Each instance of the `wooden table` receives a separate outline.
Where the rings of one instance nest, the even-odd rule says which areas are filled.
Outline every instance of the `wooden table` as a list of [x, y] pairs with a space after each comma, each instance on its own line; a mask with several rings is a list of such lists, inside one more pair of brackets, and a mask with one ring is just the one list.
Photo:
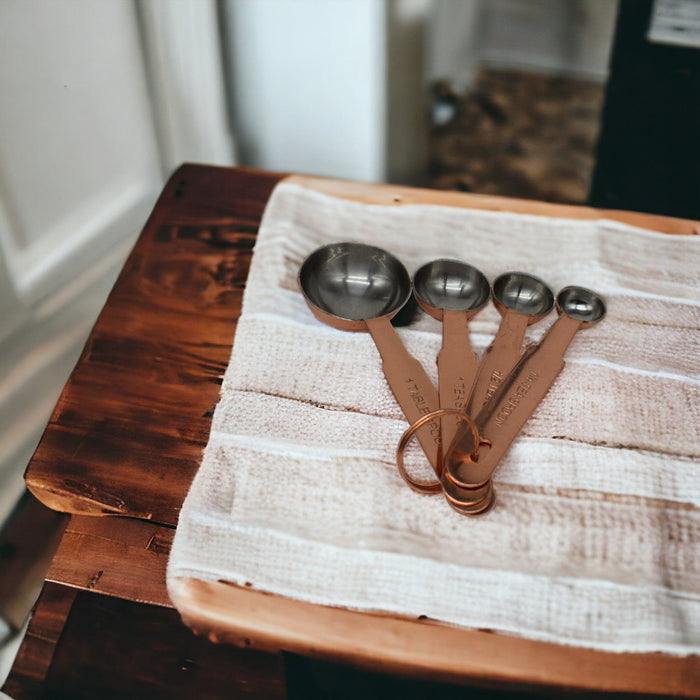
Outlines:
[[[164, 586], [165, 565], [178, 514], [207, 441], [211, 417], [229, 357], [256, 234], [267, 198], [282, 175], [249, 170], [185, 165], [172, 176], [127, 261], [61, 397], [25, 476], [29, 490], [51, 509], [73, 514], [47, 578], [47, 586], [8, 685], [19, 699], [22, 687], [39, 687], [48, 680], [78, 697], [79, 679], [90, 675], [84, 667], [77, 677], [57, 641], [62, 636], [86, 645], [79, 632], [97, 618], [111, 629], [131, 611], [147, 616], [162, 633], [179, 625]], [[215, 641], [232, 642], [246, 651], [208, 643], [191, 652], [213, 667], [224, 662], [219, 654], [254, 654], [229, 664], [245, 683], [245, 668], [274, 680], [273, 686], [260, 686], [260, 695], [279, 693], [285, 682], [279, 649], [374, 670], [440, 681], [543, 691], [610, 691], [688, 696], [700, 694], [700, 660], [652, 654], [609, 654], [413, 620], [320, 607], [223, 584], [200, 583], [182, 592], [196, 600], [216, 601], [220, 608], [211, 619], [187, 619], [189, 624]], [[697, 234], [698, 222], [497, 198], [291, 176], [300, 182], [338, 196], [398, 206], [417, 202], [578, 218], [613, 218], [668, 233]], [[130, 519], [88, 517], [97, 515], [126, 516]], [[124, 680], [124, 693], [134, 692]]]

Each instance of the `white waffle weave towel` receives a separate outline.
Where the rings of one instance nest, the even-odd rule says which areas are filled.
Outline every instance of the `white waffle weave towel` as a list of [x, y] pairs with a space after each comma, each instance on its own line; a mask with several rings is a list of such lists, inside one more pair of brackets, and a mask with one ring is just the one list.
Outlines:
[[[529, 638], [615, 651], [660, 651], [687, 656], [700, 650], [700, 237], [661, 234], [608, 221], [561, 219], [429, 205], [381, 206], [338, 198], [284, 181], [274, 190], [263, 217], [232, 352], [203, 461], [183, 506], [168, 568], [168, 583], [179, 577], [226, 581], [318, 604], [433, 618], [469, 628], [486, 628]], [[566, 367], [495, 473], [496, 506], [486, 517], [469, 519], [451, 510], [443, 498], [416, 495], [400, 479], [394, 460], [396, 445], [407, 425], [383, 376], [379, 356], [369, 334], [340, 332], [318, 322], [309, 311], [295, 281], [301, 262], [316, 247], [343, 240], [366, 242], [389, 250], [413, 273], [420, 265], [440, 257], [459, 258], [481, 269], [490, 280], [508, 270], [525, 270], [547, 281], [555, 291], [571, 283], [589, 287], [605, 296], [609, 313], [601, 323], [576, 335], [568, 351]], [[441, 325], [420, 311], [414, 323], [398, 332], [436, 384], [435, 360], [441, 344]], [[481, 353], [497, 330], [499, 315], [491, 306], [470, 322], [474, 349]], [[536, 340], [554, 319], [554, 313], [527, 333]]]

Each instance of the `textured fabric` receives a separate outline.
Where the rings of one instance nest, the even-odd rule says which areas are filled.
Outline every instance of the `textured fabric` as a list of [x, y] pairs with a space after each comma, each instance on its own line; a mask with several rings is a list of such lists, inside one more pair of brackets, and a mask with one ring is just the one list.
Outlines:
[[[700, 653], [700, 237], [658, 234], [606, 221], [580, 221], [422, 205], [388, 207], [340, 199], [284, 182], [273, 192], [261, 225], [234, 344], [203, 461], [181, 513], [168, 570], [169, 583], [177, 577], [227, 581], [320, 604], [430, 618], [537, 639], [617, 651]], [[310, 314], [295, 279], [303, 259], [319, 245], [343, 240], [361, 241], [383, 247], [401, 259], [410, 272], [436, 257], [458, 258], [477, 266], [491, 279], [506, 270], [523, 269], [545, 279], [555, 291], [571, 283], [591, 287], [605, 296], [609, 314], [600, 324], [577, 333], [566, 356], [566, 367], [495, 473], [496, 506], [486, 517], [469, 519], [453, 511], [442, 497], [415, 494], [400, 479], [393, 461], [397, 442], [407, 425], [383, 376], [378, 353], [368, 333], [345, 333], [323, 325]], [[435, 359], [441, 344], [441, 325], [422, 312], [399, 335], [436, 384]], [[480, 353], [494, 336], [500, 317], [491, 305], [470, 322], [473, 347]], [[529, 328], [528, 338], [539, 339], [556, 314]]]

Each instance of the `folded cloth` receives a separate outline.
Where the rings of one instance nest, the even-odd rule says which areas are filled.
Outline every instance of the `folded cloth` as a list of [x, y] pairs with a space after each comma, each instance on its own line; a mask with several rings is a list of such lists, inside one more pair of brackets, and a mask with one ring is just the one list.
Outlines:
[[[700, 237], [660, 234], [605, 220], [562, 219], [431, 205], [384, 206], [339, 198], [284, 181], [274, 191], [264, 213], [232, 351], [203, 460], [181, 512], [168, 568], [168, 585], [180, 577], [229, 582], [318, 604], [416, 617], [423, 616], [470, 628], [485, 628], [535, 639], [614, 651], [659, 651], [686, 656], [700, 649]], [[442, 497], [414, 494], [401, 479], [394, 464], [396, 445], [407, 424], [383, 376], [379, 355], [368, 333], [347, 333], [325, 326], [312, 316], [297, 286], [297, 273], [305, 257], [320, 245], [346, 240], [370, 243], [392, 252], [411, 271], [436, 258], [457, 258], [480, 268], [490, 280], [508, 270], [525, 270], [547, 281], [555, 291], [571, 283], [591, 288], [605, 296], [609, 314], [598, 324], [577, 334], [566, 355], [567, 365], [494, 474], [497, 503], [487, 516], [470, 519], [453, 511]], [[441, 325], [420, 311], [411, 325], [397, 332], [437, 384], [435, 360], [441, 344]], [[501, 317], [489, 306], [470, 322], [473, 347], [480, 353], [491, 340]], [[555, 314], [528, 330], [528, 338], [537, 340], [554, 320]]]

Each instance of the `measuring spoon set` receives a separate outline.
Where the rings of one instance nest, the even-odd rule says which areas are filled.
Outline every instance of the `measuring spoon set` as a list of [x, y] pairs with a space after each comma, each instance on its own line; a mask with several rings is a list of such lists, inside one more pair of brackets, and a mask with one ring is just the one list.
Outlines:
[[[601, 320], [607, 311], [602, 297], [585, 288], [572, 286], [562, 289], [556, 298], [544, 282], [523, 272], [510, 272], [498, 277], [491, 287], [482, 273], [471, 265], [454, 260], [437, 260], [421, 267], [412, 279], [402, 263], [385, 250], [364, 244], [345, 242], [322, 246], [306, 258], [299, 271], [298, 283], [311, 311], [320, 321], [344, 331], [369, 331], [380, 354], [385, 376], [409, 424], [397, 447], [397, 467], [409, 487], [423, 494], [443, 493], [449, 504], [460, 513], [477, 516], [490, 510], [495, 499], [491, 475], [564, 366], [563, 355], [576, 332]], [[389, 321], [413, 294], [421, 308], [443, 324], [442, 346], [437, 359], [439, 381], [437, 391], [419, 361], [409, 354]], [[471, 348], [468, 325], [470, 319], [492, 299], [502, 317], [499, 330], [480, 361]], [[410, 476], [404, 465], [404, 453], [415, 435], [438, 479], [427, 483]], [[545, 317], [556, 304], [559, 317], [539, 342], [521, 351], [527, 326]]]

